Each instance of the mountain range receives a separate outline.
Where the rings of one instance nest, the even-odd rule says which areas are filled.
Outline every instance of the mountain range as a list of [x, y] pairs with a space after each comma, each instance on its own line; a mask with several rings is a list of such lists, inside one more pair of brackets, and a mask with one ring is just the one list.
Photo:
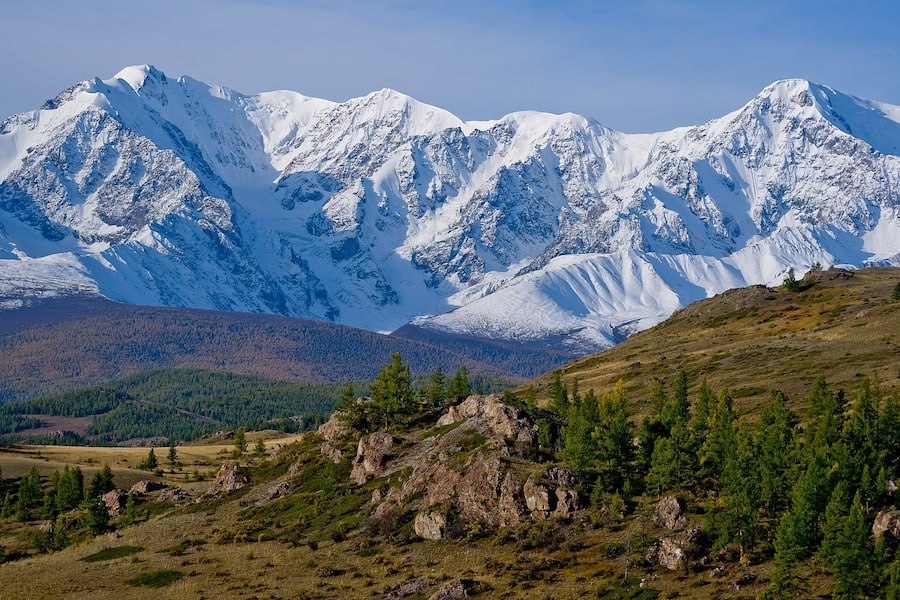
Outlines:
[[188, 307], [308, 317], [385, 333], [402, 327], [408, 334], [492, 338], [585, 353], [614, 344], [692, 302], [741, 285], [780, 283], [791, 266], [800, 275], [813, 266], [900, 265], [900, 107], [859, 98], [797, 78], [775, 82], [738, 110], [701, 125], [652, 134], [622, 134], [581, 115], [517, 112], [493, 121], [467, 121], [387, 88], [340, 104], [285, 91], [248, 95], [185, 77], [173, 79], [152, 66], [134, 66], [109, 79], [81, 81], [34, 111], [9, 117], [0, 126], [0, 306], [13, 309], [45, 297], [95, 295], [130, 304]]

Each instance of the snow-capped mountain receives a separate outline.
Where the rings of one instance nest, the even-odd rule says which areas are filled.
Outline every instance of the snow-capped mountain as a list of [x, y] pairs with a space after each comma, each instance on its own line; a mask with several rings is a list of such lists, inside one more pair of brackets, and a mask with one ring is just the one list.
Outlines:
[[607, 346], [633, 331], [650, 326], [687, 303], [739, 285], [780, 282], [790, 265], [800, 274], [812, 265], [900, 264], [900, 107], [863, 100], [800, 79], [775, 82], [738, 111], [703, 125], [656, 134], [626, 135], [574, 114], [515, 113], [494, 121], [464, 122], [448, 112], [387, 89], [338, 104], [286, 91], [247, 95], [184, 77], [174, 80], [151, 66], [128, 67], [111, 79], [83, 81], [32, 112], [13, 116], [0, 125], [0, 304], [13, 307], [35, 296], [93, 293], [129, 303], [267, 312], [318, 318], [382, 332], [412, 321], [420, 327], [483, 337], [548, 343], [585, 351]]

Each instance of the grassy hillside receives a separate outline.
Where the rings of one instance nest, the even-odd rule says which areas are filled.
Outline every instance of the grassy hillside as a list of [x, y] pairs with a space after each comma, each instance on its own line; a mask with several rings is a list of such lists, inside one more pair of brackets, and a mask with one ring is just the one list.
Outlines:
[[77, 389], [138, 372], [170, 367], [208, 369], [284, 380], [321, 383], [371, 379], [391, 352], [400, 352], [410, 364], [414, 373], [429, 373], [439, 366], [451, 373], [465, 363], [471, 373], [511, 378], [532, 376], [551, 365], [532, 351], [517, 353], [507, 347], [498, 362], [489, 361], [490, 354], [479, 353], [480, 361], [467, 354], [418, 341], [402, 339], [323, 322], [267, 315], [172, 308], [128, 306], [98, 299], [53, 300], [31, 307], [0, 313], [0, 402]]
[[[797, 410], [804, 411], [803, 397], [816, 377], [823, 375], [832, 386], [853, 392], [865, 376], [878, 381], [885, 390], [900, 389], [900, 301], [893, 300], [893, 290], [900, 280], [900, 268], [872, 268], [855, 271], [832, 270], [809, 274], [797, 291], [759, 286], [736, 289], [686, 307], [656, 327], [637, 334], [612, 349], [570, 363], [560, 370], [564, 384], [605, 391], [621, 378], [631, 398], [641, 411], [647, 407], [647, 382], [653, 378], [671, 378], [680, 368], [685, 370], [693, 387], [706, 378], [714, 389], [729, 389], [740, 412], [747, 412], [770, 395], [771, 390], [778, 389], [786, 393]], [[546, 375], [533, 383], [539, 397], [548, 397], [552, 376]]]

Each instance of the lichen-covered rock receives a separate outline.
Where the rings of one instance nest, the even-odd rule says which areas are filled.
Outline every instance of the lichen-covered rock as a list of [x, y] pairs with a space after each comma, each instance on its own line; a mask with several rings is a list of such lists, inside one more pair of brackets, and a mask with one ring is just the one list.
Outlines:
[[447, 582], [436, 592], [429, 597], [429, 600], [460, 600], [469, 597], [468, 590], [469, 586], [465, 580], [459, 579], [455, 579]]
[[[520, 525], [519, 510], [503, 510], [510, 508], [513, 499], [508, 496], [513, 492], [509, 489], [511, 479], [507, 480], [501, 466], [500, 460], [495, 456], [477, 458], [471, 462], [457, 484], [455, 506], [463, 523], [471, 523], [476, 522], [490, 528], [506, 528]], [[507, 491], [507, 496], [504, 500], [504, 486]]]
[[872, 534], [876, 540], [880, 539], [885, 536], [889, 536], [895, 540], [900, 542], [900, 511], [895, 510], [893, 511], [882, 511], [877, 514], [873, 523], [872, 530]]
[[549, 515], [550, 509], [550, 496], [548, 490], [542, 485], [534, 483], [533, 478], [529, 477], [523, 487], [523, 493], [526, 505], [532, 516], [535, 520], [545, 519]]
[[423, 593], [429, 587], [435, 583], [431, 580], [420, 577], [408, 581], [402, 582], [384, 595], [384, 600], [398, 600]]
[[389, 433], [381, 432], [375, 432], [362, 437], [359, 441], [351, 472], [351, 479], [359, 485], [364, 484], [370, 477], [380, 475], [386, 462], [390, 458], [394, 445], [394, 439]]
[[145, 495], [155, 491], [161, 490], [166, 488], [166, 485], [160, 482], [149, 480], [141, 480], [132, 485], [128, 493], [135, 495]]
[[160, 501], [178, 503], [186, 501], [192, 497], [192, 493], [180, 487], [170, 487], [172, 488], [167, 488], [160, 493], [159, 498]]
[[267, 489], [260, 498], [255, 501], [255, 506], [260, 507], [265, 505], [274, 500], [288, 495], [293, 487], [291, 481], [281, 481]]
[[495, 395], [484, 396], [472, 395], [458, 405], [450, 407], [447, 412], [439, 419], [437, 425], [442, 426], [458, 422], [463, 420], [476, 418], [484, 420], [492, 432], [505, 440], [533, 444], [537, 434], [537, 427], [524, 418], [520, 417], [517, 409], [502, 402], [501, 396]]
[[531, 476], [522, 488], [526, 506], [534, 520], [543, 520], [550, 516], [567, 517], [578, 508], [577, 495], [574, 475], [566, 469], [554, 467], [544, 474], [539, 483]]
[[439, 540], [443, 538], [445, 534], [447, 524], [447, 520], [444, 514], [437, 512], [431, 511], [417, 514], [414, 521], [414, 532], [421, 538], [429, 540]]
[[675, 530], [683, 528], [686, 524], [686, 518], [684, 512], [684, 507], [682, 501], [673, 495], [669, 495], [662, 498], [657, 504], [654, 511], [653, 520], [654, 524], [660, 527], [671, 530]]
[[650, 549], [646, 557], [649, 562], [654, 563], [673, 571], [688, 568], [691, 561], [697, 558], [702, 552], [700, 529], [695, 527], [682, 532], [659, 538]]
[[121, 490], [116, 489], [106, 493], [101, 497], [104, 503], [110, 516], [118, 516], [124, 513], [126, 506], [128, 495]]
[[205, 495], [206, 497], [223, 495], [239, 489], [243, 487], [248, 483], [249, 479], [246, 473], [235, 464], [223, 464], [218, 471], [215, 479]]
[[335, 411], [329, 418], [329, 419], [318, 428], [317, 432], [324, 440], [320, 447], [320, 453], [330, 459], [337, 464], [344, 460], [343, 452], [340, 448], [340, 442], [349, 435], [350, 429], [342, 420], [343, 413], [339, 411]]

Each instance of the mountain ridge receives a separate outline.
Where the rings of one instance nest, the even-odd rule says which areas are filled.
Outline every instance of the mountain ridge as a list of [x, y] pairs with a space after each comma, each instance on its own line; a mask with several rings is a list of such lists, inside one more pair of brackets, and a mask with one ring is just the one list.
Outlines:
[[522, 111], [489, 121], [465, 121], [389, 88], [338, 103], [284, 91], [248, 95], [183, 76], [174, 80], [152, 66], [127, 67], [109, 80], [85, 80], [33, 112], [14, 115], [0, 124], [0, 304], [13, 308], [34, 297], [91, 293], [132, 304], [169, 305], [302, 316], [385, 332], [410, 324], [433, 331], [518, 342], [543, 343], [581, 354], [608, 346], [691, 302], [740, 285], [777, 283], [791, 265], [801, 274], [812, 265], [900, 264], [900, 107], [861, 99], [800, 79], [776, 81], [740, 109], [705, 124], [652, 134], [618, 133], [587, 117]]

